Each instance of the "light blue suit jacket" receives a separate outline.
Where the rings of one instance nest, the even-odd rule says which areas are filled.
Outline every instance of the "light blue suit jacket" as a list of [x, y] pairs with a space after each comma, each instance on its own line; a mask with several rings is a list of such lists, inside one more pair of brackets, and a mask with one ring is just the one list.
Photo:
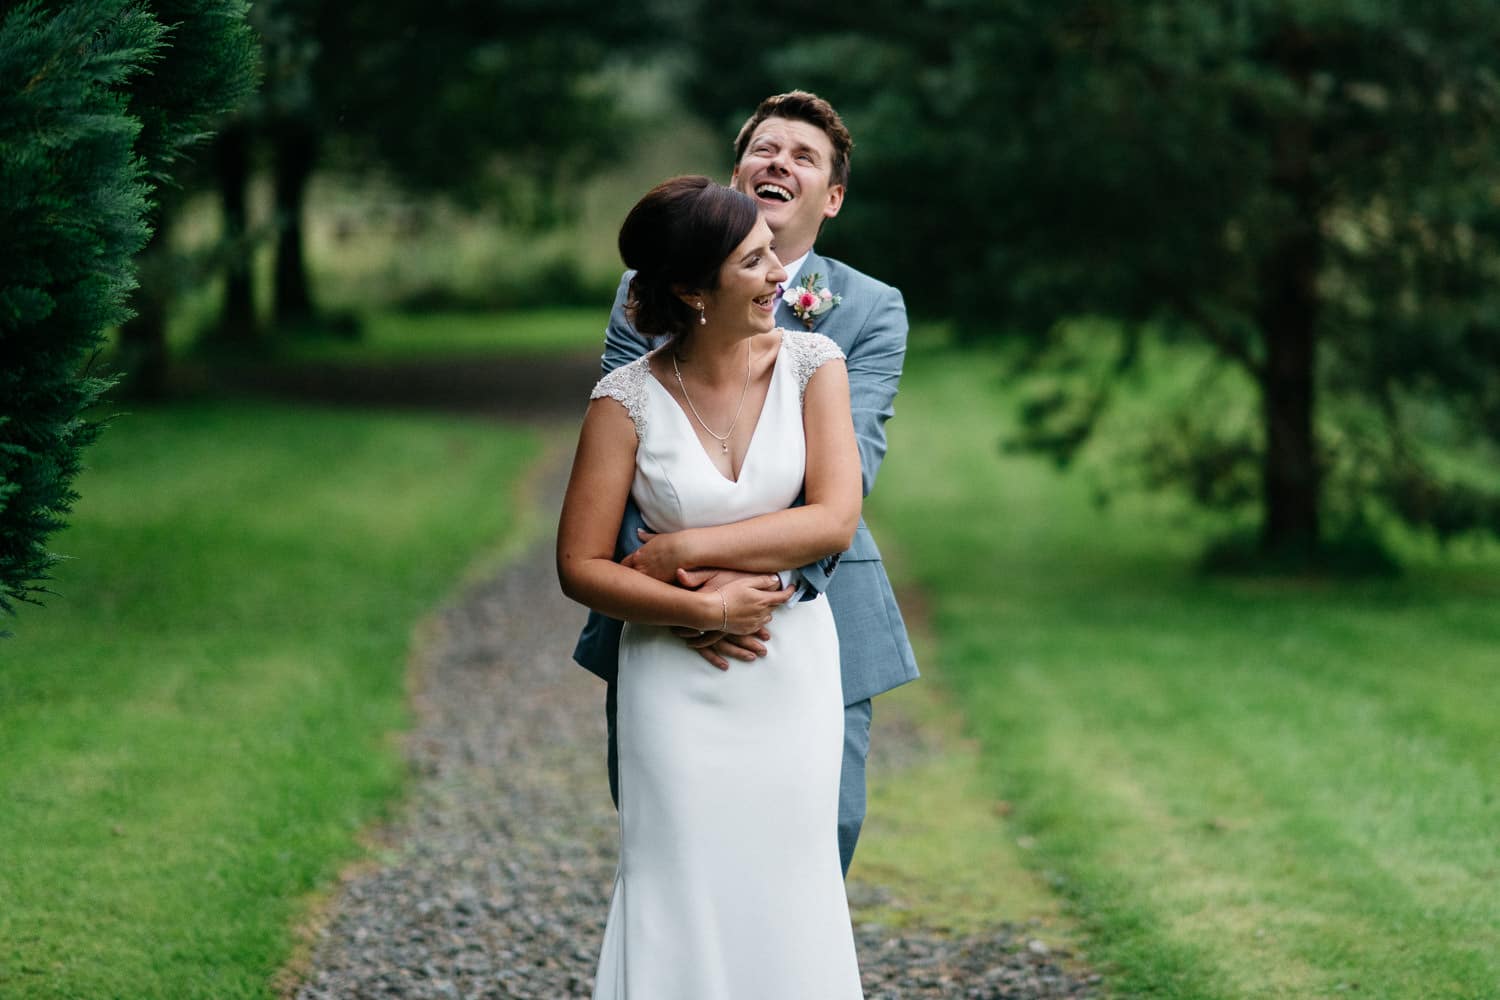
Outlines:
[[[841, 303], [815, 320], [812, 329], [833, 339], [846, 355], [854, 423], [860, 455], [865, 496], [870, 493], [886, 450], [884, 423], [892, 414], [906, 348], [907, 318], [899, 291], [837, 261], [812, 252], [805, 261], [798, 277], [821, 274], [821, 284], [841, 296]], [[800, 569], [806, 585], [829, 599], [839, 633], [844, 701], [847, 705], [859, 702], [918, 677], [918, 670], [903, 621], [874, 540], [861, 518], [850, 550]], [[592, 611], [573, 652], [575, 662], [608, 681], [615, 680], [622, 623]], [[605, 374], [649, 351], [650, 344], [630, 324], [623, 311], [631, 272], [621, 279], [608, 325], [602, 365]], [[645, 525], [633, 502], [628, 504], [617, 543], [617, 559], [641, 546], [635, 530]], [[784, 302], [778, 306], [777, 323], [788, 330], [806, 328]]]

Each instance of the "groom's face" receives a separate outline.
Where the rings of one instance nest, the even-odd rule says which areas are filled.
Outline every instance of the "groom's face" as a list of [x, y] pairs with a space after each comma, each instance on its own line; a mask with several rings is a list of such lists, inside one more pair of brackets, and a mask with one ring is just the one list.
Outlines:
[[824, 131], [810, 122], [771, 116], [757, 126], [733, 174], [731, 185], [754, 198], [776, 238], [779, 255], [784, 259], [794, 259], [811, 247], [824, 220], [835, 216], [841, 207], [844, 187], [831, 183], [833, 145]]

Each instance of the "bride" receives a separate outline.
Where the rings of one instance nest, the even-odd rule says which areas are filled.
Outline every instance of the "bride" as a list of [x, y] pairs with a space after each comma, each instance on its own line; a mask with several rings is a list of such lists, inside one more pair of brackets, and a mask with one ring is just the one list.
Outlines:
[[[837, 633], [825, 598], [796, 600], [794, 588], [781, 589], [776, 574], [848, 548], [860, 514], [861, 482], [843, 355], [826, 336], [774, 328], [778, 284], [787, 278], [752, 198], [701, 177], [681, 177], [654, 188], [629, 213], [618, 237], [622, 258], [634, 270], [628, 306], [636, 329], [665, 340], [656, 350], [600, 380], [586, 414], [561, 515], [557, 557], [559, 579], [568, 597], [627, 623], [621, 642], [618, 690], [620, 861], [596, 981], [594, 1000], [851, 1000], [862, 996], [836, 838], [843, 718]], [[764, 659], [716, 670], [671, 633], [672, 628], [750, 634], [770, 624], [774, 635]], [[673, 583], [679, 567], [731, 566], [765, 573], [710, 590], [689, 590]], [[632, 496], [655, 535], [622, 564], [612, 559], [627, 498]]]

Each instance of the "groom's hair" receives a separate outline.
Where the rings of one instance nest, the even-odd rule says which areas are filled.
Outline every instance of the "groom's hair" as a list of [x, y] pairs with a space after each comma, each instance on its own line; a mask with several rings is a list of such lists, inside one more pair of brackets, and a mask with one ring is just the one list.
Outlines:
[[677, 290], [702, 293], [717, 288], [721, 265], [750, 232], [760, 216], [755, 202], [748, 196], [702, 176], [680, 176], [664, 182], [647, 193], [629, 212], [619, 232], [618, 245], [624, 264], [636, 272], [630, 283], [626, 311], [637, 331], [648, 336], [679, 337], [696, 327], [700, 314], [677, 295]]
[[735, 140], [735, 165], [742, 161], [756, 128], [767, 118], [776, 117], [807, 122], [822, 130], [828, 137], [832, 146], [831, 184], [847, 187], [853, 141], [840, 116], [827, 101], [808, 91], [796, 90], [765, 98], [743, 125]]

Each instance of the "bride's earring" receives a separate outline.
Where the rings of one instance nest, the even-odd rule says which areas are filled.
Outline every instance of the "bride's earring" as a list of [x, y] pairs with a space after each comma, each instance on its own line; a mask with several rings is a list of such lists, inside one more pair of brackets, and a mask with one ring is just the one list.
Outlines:
[[706, 325], [706, 317], [704, 304], [700, 301], [697, 305], [698, 310], [700, 314], [700, 319], [699, 321], [700, 325]]

